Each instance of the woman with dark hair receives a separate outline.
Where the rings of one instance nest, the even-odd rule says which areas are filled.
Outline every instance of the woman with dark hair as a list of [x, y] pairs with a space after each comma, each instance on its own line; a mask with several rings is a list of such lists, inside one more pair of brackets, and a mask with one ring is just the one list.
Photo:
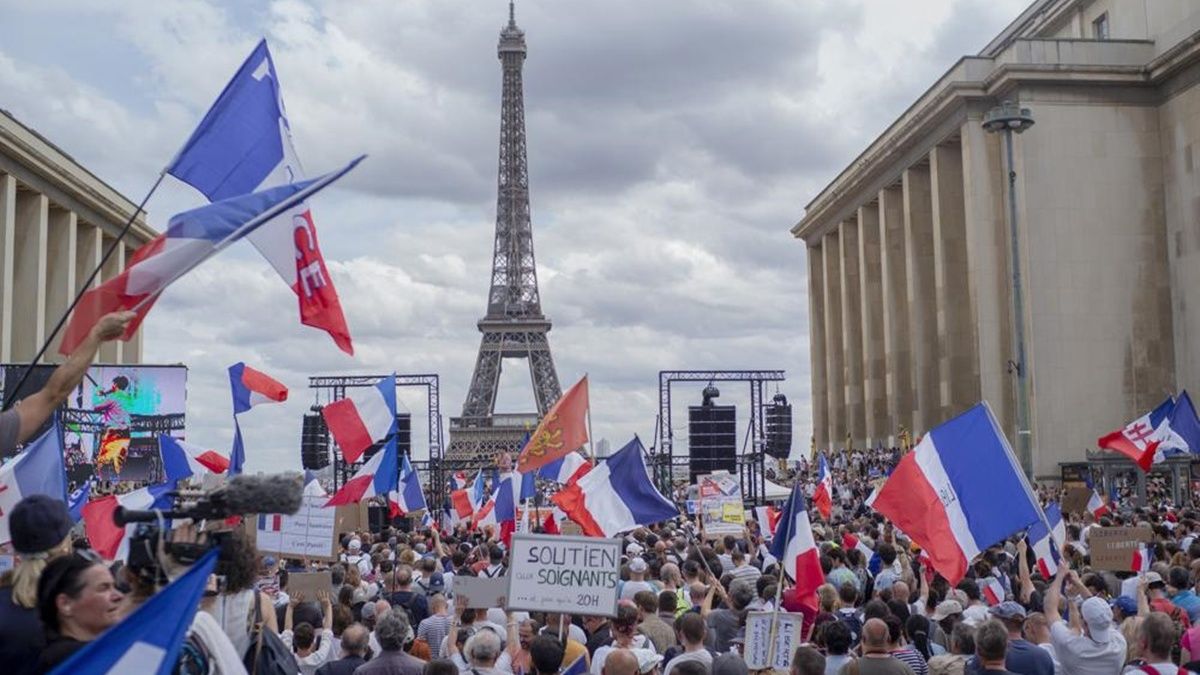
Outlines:
[[47, 642], [38, 659], [37, 672], [48, 672], [117, 622], [120, 616], [122, 596], [109, 570], [97, 556], [77, 552], [70, 555], [55, 558], [47, 564], [38, 582], [38, 613], [46, 633]]
[[232, 643], [237, 654], [245, 655], [252, 642], [256, 614], [253, 602], [258, 602], [258, 607], [264, 627], [278, 633], [278, 623], [271, 597], [254, 589], [258, 567], [258, 556], [254, 545], [241, 530], [233, 530], [222, 544], [217, 566], [217, 573], [225, 577], [225, 586], [220, 594], [202, 604], [202, 609], [211, 615], [217, 621]]
[[940, 646], [930, 640], [931, 623], [926, 617], [914, 614], [909, 617], [905, 623], [905, 631], [912, 647], [927, 661], [933, 656], [939, 655], [946, 652]]

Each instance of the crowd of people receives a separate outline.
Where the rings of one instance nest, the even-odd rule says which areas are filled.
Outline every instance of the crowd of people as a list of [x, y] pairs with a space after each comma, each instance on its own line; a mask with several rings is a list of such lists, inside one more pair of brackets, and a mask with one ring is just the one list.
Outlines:
[[[1019, 532], [982, 552], [954, 586], [932, 570], [911, 541], [866, 505], [866, 498], [904, 453], [895, 448], [836, 453], [830, 461], [834, 496], [831, 517], [813, 522], [823, 581], [813, 598], [801, 596], [767, 546], [771, 534], [751, 519], [742, 533], [711, 537], [685, 514], [624, 533], [616, 616], [508, 611], [499, 606], [475, 607], [455, 596], [455, 579], [509, 574], [508, 550], [494, 527], [457, 526], [340, 532], [340, 552], [332, 562], [286, 559], [260, 552], [241, 528], [219, 536], [220, 560], [173, 667], [179, 673], [477, 675], [746, 675], [747, 623], [751, 612], [787, 611], [802, 615], [802, 644], [786, 657], [792, 675], [965, 675], [979, 673], [1034, 675], [1156, 675], [1200, 672], [1200, 521], [1195, 510], [1168, 502], [1163, 489], [1151, 508], [1135, 508], [1125, 499], [1103, 518], [1068, 513], [1058, 570], [1045, 575]], [[93, 553], [60, 499], [36, 494], [21, 500], [6, 516], [16, 567], [0, 576], [0, 662], [5, 673], [47, 673], [128, 617], [187, 567], [164, 552], [116, 563]], [[80, 377], [101, 341], [120, 335], [128, 316], [101, 322], [90, 340], [18, 409], [0, 414], [0, 452], [29, 437]], [[1142, 573], [1093, 569], [1088, 538], [1097, 527], [1139, 524], [1153, 533], [1147, 548], [1155, 563]], [[773, 476], [813, 494], [816, 468], [806, 463]], [[289, 576], [320, 570], [329, 573], [329, 588], [289, 590]], [[184, 526], [171, 531], [175, 539], [194, 543], [208, 536]], [[1044, 502], [1061, 498], [1059, 489], [1044, 486], [1037, 491]]]

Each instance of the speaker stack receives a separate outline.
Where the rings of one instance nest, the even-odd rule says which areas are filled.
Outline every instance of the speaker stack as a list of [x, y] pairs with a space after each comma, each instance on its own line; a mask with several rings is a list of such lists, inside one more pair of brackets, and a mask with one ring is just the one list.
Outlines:
[[[411, 456], [411, 442], [412, 434], [411, 413], [399, 413], [396, 415], [397, 427], [397, 444], [398, 456]], [[376, 443], [369, 447], [364, 453], [362, 461], [368, 461], [377, 452], [384, 447], [385, 442]]]
[[765, 418], [766, 446], [764, 451], [769, 455], [778, 459], [786, 459], [790, 454], [792, 443], [792, 406], [787, 400], [786, 396], [781, 393], [775, 395], [772, 403], [764, 406]]
[[689, 406], [689, 479], [694, 483], [697, 476], [723, 470], [733, 473], [737, 472], [735, 455], [737, 439], [736, 430], [736, 406], [725, 406], [713, 404], [711, 399], [716, 398], [720, 393], [711, 385], [704, 390], [704, 400], [701, 406]]
[[329, 436], [323, 416], [319, 410], [315, 410], [303, 415], [302, 422], [301, 455], [303, 469], [309, 470], [320, 470], [328, 466], [330, 462], [329, 449]]

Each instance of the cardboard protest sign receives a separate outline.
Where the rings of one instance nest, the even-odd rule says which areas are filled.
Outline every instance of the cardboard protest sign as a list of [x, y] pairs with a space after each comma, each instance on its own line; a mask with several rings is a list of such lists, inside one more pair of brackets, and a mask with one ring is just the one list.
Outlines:
[[452, 591], [454, 595], [456, 609], [506, 607], [509, 581], [507, 577], [488, 578], [484, 577], [471, 577], [455, 575], [453, 580]]
[[1082, 514], [1087, 512], [1087, 506], [1092, 494], [1092, 489], [1085, 487], [1073, 487], [1068, 489], [1061, 503], [1061, 508], [1064, 513]]
[[288, 574], [287, 591], [291, 597], [301, 597], [307, 602], [314, 602], [318, 600], [318, 592], [323, 591], [332, 595], [333, 591], [330, 570], [316, 572], [294, 573]]
[[773, 612], [750, 612], [747, 618], [744, 657], [747, 668], [753, 671], [770, 668], [785, 671], [789, 670], [795, 648], [803, 643], [801, 637], [803, 614], [780, 612], [775, 620], [775, 645], [772, 653], [770, 636]]
[[616, 539], [516, 533], [513, 537], [511, 549], [507, 609], [528, 611], [567, 612], [577, 615], [615, 616], [618, 599], [617, 590], [621, 557], [621, 539]]
[[1111, 571], [1131, 571], [1133, 554], [1140, 544], [1152, 541], [1153, 533], [1149, 527], [1093, 527], [1088, 532], [1088, 543], [1091, 560], [1091, 566], [1095, 569]]

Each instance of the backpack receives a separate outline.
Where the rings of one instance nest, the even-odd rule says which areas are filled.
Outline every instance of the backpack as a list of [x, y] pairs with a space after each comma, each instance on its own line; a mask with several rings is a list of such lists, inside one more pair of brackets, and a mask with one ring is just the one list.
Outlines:
[[859, 644], [863, 627], [863, 623], [856, 612], [843, 612], [839, 610], [835, 614], [836, 619], [844, 625], [850, 630], [852, 640], [851, 647], [855, 646]]
[[299, 668], [294, 656], [278, 635], [264, 626], [261, 609], [260, 598], [256, 592], [252, 602], [254, 609], [254, 618], [251, 635], [252, 641], [243, 658], [243, 662], [249, 675], [300, 675]]

